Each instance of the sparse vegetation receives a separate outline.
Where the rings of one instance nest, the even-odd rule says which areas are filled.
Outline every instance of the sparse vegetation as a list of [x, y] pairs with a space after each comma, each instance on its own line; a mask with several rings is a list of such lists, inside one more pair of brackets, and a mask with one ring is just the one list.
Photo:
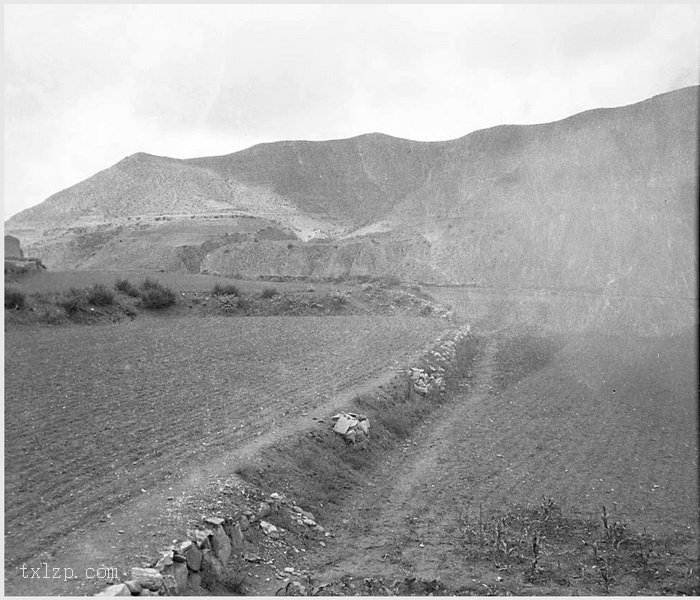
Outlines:
[[[487, 562], [503, 573], [521, 573], [523, 582], [549, 590], [580, 586], [582, 590], [617, 594], [630, 588], [616, 588], [621, 582], [617, 574], [625, 573], [628, 580], [634, 580], [633, 589], [641, 589], [653, 581], [669, 592], [683, 594], [692, 593], [697, 583], [697, 575], [687, 568], [688, 557], [667, 552], [664, 557], [653, 549], [662, 542], [644, 533], [632, 533], [626, 524], [618, 522], [610, 523], [606, 508], [602, 506], [602, 517], [597, 523], [594, 518], [582, 519], [564, 515], [553, 499], [543, 496], [538, 507], [514, 508], [485, 520], [480, 506], [478, 520], [469, 518], [470, 506], [466, 507], [461, 517], [465, 551], [471, 563]], [[651, 557], [656, 557], [658, 561], [653, 574], [649, 572]], [[658, 569], [663, 563], [665, 575]]]
[[261, 294], [261, 298], [265, 299], [269, 299], [274, 297], [278, 295], [278, 292], [276, 288], [272, 287], [267, 287], [262, 290]]
[[13, 288], [5, 288], [4, 304], [6, 309], [11, 309], [20, 310], [24, 308], [26, 300], [25, 294], [21, 291], [17, 289]]
[[58, 300], [58, 305], [64, 308], [64, 309], [68, 315], [73, 315], [88, 308], [85, 291], [77, 288], [72, 288]]
[[157, 281], [147, 277], [142, 283], [140, 292], [142, 304], [145, 308], [156, 309], [166, 308], [174, 304], [176, 299], [175, 294], [171, 289], [164, 286]]
[[227, 295], [240, 296], [241, 294], [239, 288], [233, 284], [221, 285], [217, 283], [212, 290], [212, 295], [216, 296]]
[[346, 305], [348, 302], [348, 296], [339, 291], [336, 291], [331, 294], [331, 300], [335, 305], [342, 306]]
[[117, 279], [113, 287], [118, 291], [127, 295], [131, 297], [140, 297], [140, 290], [127, 279]]
[[86, 298], [88, 303], [95, 306], [107, 306], [114, 303], [114, 293], [104, 285], [97, 283], [87, 290]]

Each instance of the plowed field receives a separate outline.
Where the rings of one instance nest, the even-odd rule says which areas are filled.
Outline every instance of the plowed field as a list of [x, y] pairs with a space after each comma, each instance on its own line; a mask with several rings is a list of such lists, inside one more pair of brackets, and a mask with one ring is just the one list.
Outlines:
[[261, 436], [288, 426], [288, 421], [320, 406], [339, 393], [403, 364], [438, 336], [445, 323], [436, 319], [404, 318], [317, 317], [232, 319], [211, 317], [170, 320], [145, 319], [130, 323], [54, 328], [27, 328], [5, 332], [5, 551], [7, 572], [41, 552], [47, 552], [65, 535], [110, 519], [110, 514], [135, 497], [181, 479], [198, 465]]
[[[429, 581], [428, 587], [398, 588], [398, 593], [427, 595], [432, 590], [470, 595], [574, 595], [687, 594], [697, 590], [698, 488], [697, 378], [695, 336], [689, 333], [660, 338], [591, 334], [543, 337], [524, 329], [497, 330], [484, 338], [472, 373], [461, 381], [447, 404], [356, 488], [336, 515], [323, 523], [337, 535], [325, 548], [315, 548], [300, 560], [318, 583], [332, 582], [325, 592], [371, 595], [387, 587], [397, 592], [397, 582]], [[531, 566], [534, 521], [522, 518], [523, 511], [536, 513], [544, 499], [554, 499], [558, 514], [541, 540], [543, 551], [537, 571]], [[604, 549], [601, 516], [604, 505], [610, 521], [624, 524], [616, 549]], [[276, 593], [275, 582], [262, 592]], [[604, 564], [608, 578], [606, 582], [599, 573]]]

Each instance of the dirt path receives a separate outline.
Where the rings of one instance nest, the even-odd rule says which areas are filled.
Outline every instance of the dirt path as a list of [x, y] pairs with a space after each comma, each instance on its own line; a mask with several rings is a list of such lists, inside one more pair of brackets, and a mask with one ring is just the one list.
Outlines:
[[[151, 485], [144, 479], [118, 489], [130, 493], [130, 498], [114, 511], [110, 506], [99, 523], [67, 508], [51, 512], [51, 522], [55, 527], [62, 526], [61, 535], [45, 544], [45, 550], [30, 557], [22, 555], [21, 563], [34, 566], [46, 561], [49, 567], [70, 568], [81, 574], [86, 568], [115, 567], [126, 576], [129, 568], [152, 560], [174, 537], [185, 540], [187, 527], [200, 525], [202, 517], [236, 512], [241, 499], [240, 490], [234, 489], [236, 469], [266, 446], [284, 445], [284, 439], [293, 438], [347, 405], [352, 398], [385, 384], [394, 377], [398, 359], [393, 366], [385, 364], [380, 368], [366, 366], [356, 381], [345, 374], [312, 389], [317, 397], [305, 403], [293, 391], [288, 395], [294, 399], [297, 409], [288, 411], [290, 400], [285, 406], [268, 399], [264, 412], [262, 401], [259, 410], [246, 415], [247, 428], [240, 425], [245, 421], [239, 416], [236, 424], [243, 433], [238, 439], [228, 438], [228, 445], [215, 447], [216, 452], [209, 452], [208, 459], [163, 481], [152, 480]], [[8, 593], [25, 595], [86, 594], [93, 593], [105, 585], [101, 582], [80, 577], [70, 581], [49, 579], [28, 580], [21, 577], [20, 564], [17, 559], [5, 569], [5, 588]], [[28, 548], [37, 548], [38, 533], [47, 529], [35, 523], [37, 531], [33, 531], [31, 538], [24, 539], [10, 536], [6, 526], [6, 539], [17, 543], [5, 551], [6, 559]], [[424, 350], [416, 344], [398, 353], [401, 361], [413, 362]], [[85, 520], [69, 530], [63, 524], [71, 517], [74, 521], [81, 517]], [[183, 433], [193, 428], [191, 423], [186, 425], [180, 421]], [[280, 420], [280, 406], [285, 409], [286, 419]], [[161, 460], [167, 468], [167, 453]], [[24, 529], [31, 532], [31, 523]]]
[[[499, 581], [520, 575], [504, 573], [493, 564], [469, 560], [465, 548], [466, 529], [517, 506], [537, 505], [542, 495], [553, 497], [565, 513], [595, 519], [604, 504], [613, 517], [650, 532], [678, 532], [698, 540], [697, 350], [694, 338], [623, 338], [599, 335], [541, 336], [523, 328], [491, 331], [481, 337], [478, 356], [470, 374], [457, 382], [446, 402], [381, 463], [348, 496], [333, 518], [322, 523], [333, 534], [324, 547], [311, 545], [290, 564], [310, 570], [315, 581], [336, 581], [344, 576], [398, 579], [406, 577], [439, 578], [453, 589], [469, 588], [484, 595]], [[153, 559], [153, 549], [169, 535], [182, 539], [190, 517], [201, 518], [200, 499], [217, 497], [236, 465], [267, 444], [284, 444], [283, 438], [305, 428], [314, 417], [323, 418], [335, 407], [340, 408], [352, 395], [387, 381], [388, 373], [366, 381], [307, 414], [298, 415], [281, 430], [272, 431], [229, 453], [167, 489], [143, 496], [102, 526], [71, 536], [49, 559], [99, 562], [118, 555], [124, 566], [138, 565], [141, 557]], [[96, 588], [94, 582], [74, 582], [71, 586], [41, 582], [22, 590], [22, 594], [88, 593]], [[248, 592], [268, 595], [275, 592], [280, 582], [261, 568]], [[154, 533], [153, 543], [138, 545], [145, 531]], [[179, 523], [182, 531], [172, 531], [172, 523]]]
[[494, 389], [496, 342], [492, 338], [483, 350], [474, 370], [474, 378], [460, 382], [461, 392], [466, 392], [448, 413], [441, 413], [421, 430], [421, 442], [408, 439], [401, 453], [386, 463], [371, 483], [350, 501], [350, 510], [342, 523], [346, 526], [337, 534], [343, 540], [314, 570], [319, 579], [336, 579], [348, 573], [369, 576], [393, 576], [402, 571], [416, 577], [434, 578], [449, 566], [444, 561], [443, 547], [449, 550], [454, 544], [455, 533], [459, 531], [460, 511], [445, 509], [453, 500], [458, 501], [463, 497], [462, 480], [454, 470], [459, 468], [467, 424], [476, 405], [486, 401]]
[[536, 338], [511, 332], [501, 332], [486, 339], [472, 378], [462, 381], [449, 406], [435, 415], [414, 440], [407, 440], [402, 452], [389, 458], [375, 476], [353, 494], [335, 526], [336, 538], [328, 547], [309, 556], [305, 565], [319, 581], [336, 581], [342, 577], [389, 579], [411, 577], [442, 580], [452, 589], [468, 587], [482, 594], [506, 576], [494, 566], [466, 560], [464, 528], [518, 506], [537, 506], [542, 495], [553, 498], [566, 513], [595, 519], [604, 504], [615, 517], [635, 526], [638, 531], [671, 532], [697, 537], [697, 436], [692, 387], [671, 389], [677, 379], [689, 381], [694, 358], [662, 357], [662, 345], [648, 341], [635, 344], [599, 338], [575, 342]]

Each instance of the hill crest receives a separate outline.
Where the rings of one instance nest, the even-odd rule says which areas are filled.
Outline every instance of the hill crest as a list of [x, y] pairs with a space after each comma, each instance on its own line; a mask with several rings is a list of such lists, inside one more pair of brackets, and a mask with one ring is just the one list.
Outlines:
[[[546, 124], [496, 126], [448, 141], [420, 142], [374, 133], [339, 140], [319, 141], [294, 140], [261, 144], [226, 155], [180, 159], [137, 153], [6, 221], [6, 225], [34, 255], [53, 254], [57, 265], [81, 268], [139, 263], [138, 254], [157, 247], [166, 269], [203, 269], [224, 274], [309, 276], [313, 275], [386, 274], [414, 280], [499, 286], [567, 288], [671, 294], [695, 294], [696, 262], [698, 86], [661, 94], [625, 107], [593, 109]], [[76, 239], [90, 232], [71, 232], [80, 226], [122, 230], [120, 241], [92, 236], [89, 256], [76, 249]], [[45, 237], [46, 230], [55, 230], [55, 239]]]

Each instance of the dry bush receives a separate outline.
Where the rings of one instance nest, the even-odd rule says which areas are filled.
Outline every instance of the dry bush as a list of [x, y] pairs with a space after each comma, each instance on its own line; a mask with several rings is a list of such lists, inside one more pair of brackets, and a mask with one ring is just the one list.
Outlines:
[[113, 287], [118, 291], [132, 297], [140, 297], [140, 290], [127, 279], [117, 279]]
[[221, 285], [217, 283], [212, 290], [212, 295], [217, 296], [223, 295], [227, 295], [240, 296], [240, 291], [237, 286], [231, 284]]
[[20, 310], [24, 308], [26, 299], [25, 294], [19, 290], [14, 288], [5, 288], [5, 295], [4, 300], [5, 308], [11, 309]]
[[166, 287], [154, 280], [147, 278], [142, 282], [140, 296], [141, 296], [142, 304], [145, 308], [158, 309], [168, 307], [175, 303], [175, 294], [171, 289]]
[[85, 291], [77, 288], [71, 288], [62, 298], [58, 300], [57, 304], [63, 308], [70, 316], [80, 311], [88, 309]]
[[97, 306], [107, 306], [114, 303], [114, 295], [112, 291], [104, 285], [97, 283], [87, 290], [86, 298], [88, 303]]

